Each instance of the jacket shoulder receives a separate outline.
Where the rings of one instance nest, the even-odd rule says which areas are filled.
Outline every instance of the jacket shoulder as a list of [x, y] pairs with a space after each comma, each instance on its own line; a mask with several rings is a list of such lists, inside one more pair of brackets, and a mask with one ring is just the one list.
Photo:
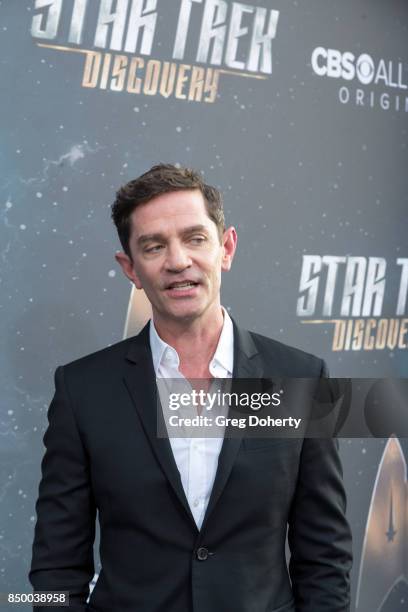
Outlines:
[[74, 360], [63, 365], [63, 367], [66, 372], [73, 373], [87, 370], [100, 369], [110, 366], [117, 361], [125, 358], [131, 345], [134, 341], [134, 337], [131, 337], [104, 348]]
[[249, 332], [258, 350], [267, 361], [278, 364], [283, 375], [293, 377], [319, 377], [327, 374], [327, 369], [324, 360], [312, 354], [291, 346], [287, 345], [276, 340], [254, 332]]

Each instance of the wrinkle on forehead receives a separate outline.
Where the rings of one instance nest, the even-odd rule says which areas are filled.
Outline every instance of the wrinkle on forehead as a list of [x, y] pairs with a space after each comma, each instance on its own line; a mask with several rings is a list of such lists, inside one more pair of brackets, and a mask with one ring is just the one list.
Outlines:
[[200, 225], [211, 233], [213, 225], [216, 232], [218, 231], [214, 222], [208, 215], [204, 200], [200, 191], [187, 191], [185, 192], [171, 192], [160, 196], [136, 208], [131, 215], [132, 223], [132, 233], [134, 238], [139, 242], [140, 238], [147, 234], [161, 234], [166, 235], [172, 232], [180, 233], [187, 232], [189, 228]]

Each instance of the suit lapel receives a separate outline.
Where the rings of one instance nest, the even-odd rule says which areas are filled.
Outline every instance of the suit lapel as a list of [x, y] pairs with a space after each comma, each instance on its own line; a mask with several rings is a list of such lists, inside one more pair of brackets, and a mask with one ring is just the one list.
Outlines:
[[[124, 381], [130, 394], [154, 453], [176, 495], [193, 524], [197, 528], [182, 485], [180, 476], [168, 438], [158, 438], [157, 416], [161, 419], [161, 424], [164, 426], [161, 410], [157, 411], [157, 390], [149, 340], [149, 322], [133, 340], [126, 355], [127, 365]], [[264, 374], [264, 366], [262, 358], [249, 332], [240, 329], [233, 320], [234, 332], [234, 364], [233, 379], [258, 379], [262, 378]], [[225, 437], [219, 457], [216, 475], [213, 487], [201, 530], [203, 531], [211, 514], [225, 487], [229, 477], [242, 441], [243, 430], [234, 431], [229, 427], [229, 434], [235, 437]], [[236, 384], [233, 380], [233, 391]]]
[[[233, 320], [234, 330], [234, 364], [233, 379], [257, 379], [263, 378], [263, 364], [262, 359], [252, 338], [248, 331], [240, 329]], [[237, 432], [228, 427], [229, 434], [235, 437], [225, 437], [223, 443], [219, 457], [218, 465], [215, 479], [207, 509], [202, 526], [202, 531], [205, 527], [209, 517], [213, 510], [228, 480], [241, 444], [243, 435], [243, 430], [239, 428]], [[233, 380], [232, 387], [233, 392], [235, 384]]]
[[157, 417], [161, 419], [159, 425], [165, 427], [161, 410], [157, 410], [157, 390], [149, 340], [149, 322], [133, 340], [126, 356], [127, 364], [124, 381], [140, 418], [144, 430], [155, 455], [175, 493], [196, 528], [196, 525], [184, 492], [180, 476], [168, 438], [159, 438]]

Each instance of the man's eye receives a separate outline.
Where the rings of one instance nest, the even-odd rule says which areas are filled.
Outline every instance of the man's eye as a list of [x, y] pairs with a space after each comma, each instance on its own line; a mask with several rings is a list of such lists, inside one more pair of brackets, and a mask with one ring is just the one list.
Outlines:
[[162, 247], [162, 245], [156, 245], [152, 246], [145, 248], [145, 253], [155, 253], [159, 251]]
[[207, 239], [203, 236], [194, 236], [190, 238], [190, 242], [191, 242], [194, 244], [200, 244], [202, 243]]

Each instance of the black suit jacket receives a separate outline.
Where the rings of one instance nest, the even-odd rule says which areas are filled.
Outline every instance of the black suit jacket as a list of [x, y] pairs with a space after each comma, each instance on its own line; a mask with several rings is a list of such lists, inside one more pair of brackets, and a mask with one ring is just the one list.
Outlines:
[[[138, 336], [56, 369], [56, 391], [49, 410], [49, 426], [44, 438], [46, 453], [43, 460], [30, 579], [36, 590], [70, 590], [71, 610], [103, 612], [345, 612], [349, 610], [349, 572], [351, 564], [351, 535], [345, 516], [345, 496], [336, 442], [331, 439], [224, 439], [213, 488], [201, 531], [197, 529], [184, 492], [168, 439], [157, 438], [155, 379], [147, 325]], [[321, 377], [325, 364], [317, 358], [264, 337], [240, 329], [234, 323], [234, 378], [287, 377]], [[94, 574], [93, 551], [96, 510], [99, 514], [101, 572], [88, 604], [88, 584]], [[287, 528], [291, 557], [289, 574], [284, 555]]]

